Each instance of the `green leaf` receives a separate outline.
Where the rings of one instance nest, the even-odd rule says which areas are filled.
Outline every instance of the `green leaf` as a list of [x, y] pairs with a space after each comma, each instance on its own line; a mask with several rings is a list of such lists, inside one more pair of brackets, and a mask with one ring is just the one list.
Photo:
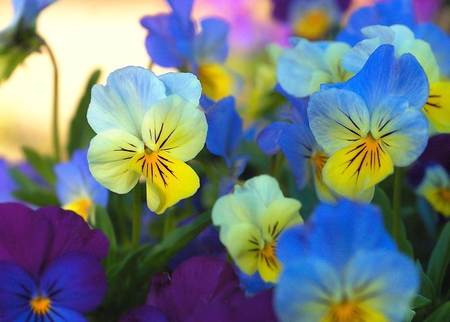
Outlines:
[[52, 191], [46, 190], [43, 186], [39, 185], [27, 176], [17, 169], [10, 169], [10, 173], [13, 178], [20, 187], [12, 193], [15, 197], [25, 202], [38, 206], [43, 206], [52, 205], [59, 206], [59, 202], [54, 192]]
[[450, 301], [448, 301], [443, 304], [429, 316], [423, 321], [425, 322], [447, 322], [449, 321], [450, 313]]
[[441, 293], [441, 289], [443, 280], [450, 260], [450, 221], [444, 227], [441, 232], [440, 236], [430, 258], [427, 273], [431, 280], [434, 284], [436, 288], [436, 296], [439, 297]]
[[424, 271], [422, 266], [419, 261], [416, 261], [416, 266], [420, 276], [421, 280], [421, 285], [420, 294], [427, 298], [431, 299], [431, 301], [434, 301], [435, 297], [435, 287], [433, 283], [429, 277]]
[[113, 263], [115, 263], [117, 252], [117, 241], [115, 232], [109, 215], [105, 209], [101, 205], [97, 205], [95, 209], [95, 227], [103, 231], [107, 237], [110, 243], [110, 247], [108, 255], [105, 261], [105, 266], [107, 270]]
[[432, 302], [431, 300], [419, 294], [417, 294], [413, 301], [412, 306], [412, 308], [417, 309], [415, 308], [420, 308], [429, 304]]
[[[374, 196], [372, 200], [372, 204], [378, 205], [381, 209], [383, 216], [384, 221], [386, 230], [392, 235], [393, 227], [393, 223], [391, 202], [386, 194], [380, 187], [376, 186]], [[400, 226], [400, 242], [398, 246], [401, 251], [406, 254], [413, 258], [414, 254], [413, 248], [410, 242], [407, 240], [406, 231], [403, 221], [401, 221]]]
[[195, 218], [191, 223], [173, 230], [166, 235], [161, 242], [161, 243], [152, 248], [148, 254], [147, 253], [143, 260], [143, 265], [146, 271], [150, 271], [154, 273], [161, 271], [167, 264], [169, 260], [183, 248], [201, 232], [211, 224], [211, 216], [209, 211], [207, 211]]
[[85, 148], [93, 137], [94, 137], [95, 133], [88, 124], [86, 116], [88, 107], [91, 99], [91, 91], [92, 87], [96, 84], [100, 76], [100, 70], [95, 70], [90, 77], [85, 89], [84, 95], [82, 97], [79, 103], [75, 114], [71, 122], [69, 132], [69, 139], [67, 149], [70, 156], [76, 149]]
[[52, 159], [48, 157], [44, 157], [34, 150], [28, 147], [23, 147], [22, 151], [23, 151], [28, 162], [32, 167], [49, 185], [54, 186], [56, 182], [56, 176], [54, 172], [54, 167], [56, 164]]

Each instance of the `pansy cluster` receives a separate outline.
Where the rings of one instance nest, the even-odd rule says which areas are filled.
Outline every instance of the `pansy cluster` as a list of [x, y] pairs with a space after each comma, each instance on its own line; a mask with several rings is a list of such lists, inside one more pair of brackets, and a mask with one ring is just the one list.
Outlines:
[[[234, 17], [196, 19], [194, 0], [167, 0], [170, 11], [150, 16], [143, 11], [142, 26], [148, 32], [141, 48], [149, 54], [150, 66], [128, 66], [109, 72], [104, 85], [98, 83], [99, 71], [90, 76], [86, 92], [72, 121], [67, 146], [61, 151], [56, 122], [53, 134], [54, 156], [46, 156], [25, 146], [24, 161], [16, 165], [0, 159], [0, 321], [165, 321], [281, 321], [373, 322], [448, 321], [450, 316], [449, 275], [450, 251], [450, 36], [435, 23], [439, 9], [450, 10], [442, 1], [430, 1], [426, 11], [421, 1], [397, 0], [378, 1], [359, 8], [356, 1], [320, 0], [271, 0], [270, 26], [281, 29], [265, 44], [233, 49], [229, 37], [245, 27], [249, 42], [258, 38], [258, 20], [247, 10], [256, 4], [250, 0], [229, 1], [213, 0], [216, 7], [225, 4]], [[45, 47], [55, 61], [47, 43], [36, 31], [37, 14], [54, 1], [14, 0], [14, 21], [0, 33], [0, 80], [5, 80], [27, 56]], [[172, 68], [171, 72], [156, 75], [153, 66]], [[232, 24], [245, 15], [249, 24]], [[55, 121], [58, 104], [53, 105]]]

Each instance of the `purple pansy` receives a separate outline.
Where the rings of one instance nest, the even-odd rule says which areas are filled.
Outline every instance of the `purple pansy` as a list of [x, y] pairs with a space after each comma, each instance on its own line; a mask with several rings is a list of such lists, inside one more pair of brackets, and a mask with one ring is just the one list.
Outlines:
[[7, 321], [87, 321], [82, 314], [90, 311], [100, 304], [106, 292], [107, 282], [100, 260], [108, 255], [109, 241], [101, 231], [90, 229], [83, 219], [72, 212], [63, 210], [57, 207], [43, 207], [37, 210], [33, 210], [19, 203], [2, 203], [0, 207], [0, 260], [0, 321]]
[[246, 298], [243, 291], [239, 287], [239, 279], [230, 265], [226, 261], [202, 256], [197, 256], [186, 261], [177, 268], [171, 275], [163, 274], [154, 276], [145, 306], [136, 309], [122, 318], [120, 322], [143, 321], [188, 321], [192, 322], [213, 321], [223, 322], [228, 321], [276, 321], [272, 306], [272, 292], [268, 290], [260, 293], [251, 298]]

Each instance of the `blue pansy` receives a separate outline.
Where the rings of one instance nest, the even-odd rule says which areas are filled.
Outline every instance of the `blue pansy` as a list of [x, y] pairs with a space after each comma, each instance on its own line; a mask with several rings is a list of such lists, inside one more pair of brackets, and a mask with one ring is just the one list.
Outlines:
[[87, 159], [87, 149], [82, 150], [77, 150], [73, 153], [72, 160], [56, 165], [54, 170], [57, 177], [56, 188], [56, 192], [58, 199], [64, 209], [72, 210], [81, 216], [91, 224], [95, 224], [95, 206], [100, 205], [106, 208], [108, 200], [108, 190], [95, 180], [90, 171]]
[[319, 205], [315, 210], [310, 220], [303, 226], [297, 226], [288, 230], [281, 235], [277, 251], [284, 269], [275, 290], [274, 307], [280, 322], [297, 321], [402, 321], [409, 313], [412, 300], [419, 286], [419, 277], [412, 260], [398, 251], [393, 240], [385, 230], [380, 211], [374, 206], [354, 203], [347, 200], [343, 200], [336, 205]]
[[161, 14], [153, 16], [147, 16], [141, 19], [141, 25], [149, 31], [146, 40], [146, 49], [153, 62], [164, 67], [172, 67], [189, 71], [197, 75], [202, 84], [204, 94], [212, 99], [217, 100], [236, 93], [241, 86], [240, 80], [235, 73], [223, 66], [228, 54], [228, 44], [227, 40], [229, 28], [226, 22], [217, 18], [206, 18], [199, 22], [200, 32], [196, 27], [195, 23], [191, 18], [193, 0], [167, 0], [173, 12], [166, 14]]

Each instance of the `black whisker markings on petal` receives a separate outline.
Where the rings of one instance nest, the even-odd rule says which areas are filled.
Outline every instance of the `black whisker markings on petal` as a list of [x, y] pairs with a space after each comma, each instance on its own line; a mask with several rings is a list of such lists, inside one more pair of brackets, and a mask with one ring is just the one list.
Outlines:
[[389, 119], [381, 126], [382, 121], [384, 121], [384, 116], [381, 122], [380, 120], [379, 126], [378, 124], [379, 130], [380, 133], [385, 127], [387, 125], [391, 122], [392, 119]]
[[271, 266], [271, 264], [266, 256], [262, 255], [261, 258], [262, 260], [263, 258], [265, 262], [269, 269], [273, 270]]
[[440, 95], [429, 95], [429, 98], [439, 98], [442, 96]]
[[360, 135], [356, 132], [348, 127], [344, 125], [339, 122], [335, 121], [335, 122], [350, 132], [354, 134], [359, 137]]
[[312, 157], [309, 155], [299, 155], [302, 156], [304, 158], [309, 159]]
[[248, 250], [251, 252], [256, 252], [260, 250], [259, 248], [253, 248]]
[[148, 130], [149, 134], [150, 140], [153, 140], [153, 136], [151, 130], [151, 129]]
[[366, 143], [364, 142], [360, 144], [351, 150], [346, 153], [347, 154], [348, 154], [364, 146], [365, 146]]
[[249, 239], [248, 242], [252, 244], [260, 246], [258, 245], [260, 244], [256, 241], [252, 239]]
[[360, 129], [350, 116], [344, 113], [345, 115], [357, 129], [360, 130]]
[[161, 125], [158, 135], [156, 137], [155, 143], [159, 143], [158, 142], [160, 138], [164, 127], [164, 123], [161, 123]]
[[[176, 175], [174, 173], [172, 169], [170, 169], [168, 165], [164, 163], [161, 159], [162, 157], [161, 158], [158, 154], [157, 158], [157, 162], [158, 162], [171, 174], [174, 178], [178, 179]], [[163, 159], [163, 160], [167, 160], [168, 161], [167, 159]], [[172, 161], [171, 163], [173, 163]]]
[[[354, 157], [347, 161], [345, 162], [348, 163], [346, 168], [343, 170], [342, 175], [350, 166], [362, 152], [365, 151], [366, 147], [365, 141], [364, 143], [359, 145], [357, 148], [361, 148], [360, 149]], [[356, 148], [346, 153], [347, 154], [351, 152], [356, 150]]]
[[280, 235], [283, 230], [283, 228], [281, 229], [273, 236], [272, 236], [274, 240], [277, 240], [278, 236]]
[[380, 139], [384, 138], [390, 135], [399, 131], [399, 129], [395, 129], [397, 130], [393, 130], [381, 136]]
[[51, 307], [50, 306], [50, 310], [53, 314], [54, 315], [55, 315], [62, 319], [64, 318], [60, 313], [56, 311]]
[[427, 101], [425, 104], [430, 106], [433, 107], [437, 108], [441, 108], [441, 106], [439, 104], [431, 103]]
[[153, 163], [150, 163], [150, 170], [152, 183], [153, 183], [154, 177], [154, 172]]
[[173, 161], [168, 160], [167, 158], [163, 157], [160, 155], [158, 155], [158, 159], [159, 158], [165, 161], [165, 162], [172, 163], [173, 165]]
[[124, 152], [135, 153], [136, 151], [134, 150], [126, 149], [122, 147], [121, 147], [118, 149], [113, 150], [119, 152]]
[[57, 281], [55, 281], [57, 280], [53, 281], [53, 283], [48, 287], [47, 292], [49, 295], [50, 296], [52, 296], [53, 292], [53, 289], [56, 285]]
[[161, 144], [160, 147], [160, 149], [163, 148], [163, 147], [167, 141], [171, 136], [174, 132], [175, 130], [174, 128], [170, 133], [164, 140]]
[[167, 175], [164, 172], [159, 166], [156, 162], [155, 165], [163, 182], [164, 186], [167, 186], [168, 184], [166, 180]]
[[144, 159], [141, 166], [141, 172], [144, 173], [144, 166], [146, 165], [147, 161], [145, 158], [145, 155], [142, 156], [142, 157], [138, 159], [138, 161], [142, 160], [143, 157]]
[[278, 226], [278, 220], [273, 227], [272, 231], [271, 231], [270, 235], [273, 237], [275, 233]]
[[311, 152], [312, 152], [312, 150], [309, 146], [302, 142], [301, 145], [307, 150]]
[[28, 322], [32, 322], [32, 320], [30, 319], [35, 318], [34, 320], [36, 320], [36, 316], [35, 316], [33, 311], [31, 309], [26, 317], [26, 320], [24, 321]]
[[366, 150], [360, 163], [357, 169], [356, 168], [355, 174], [357, 174], [356, 179], [357, 181], [359, 178], [359, 176], [365, 160], [368, 153], [368, 151]]

